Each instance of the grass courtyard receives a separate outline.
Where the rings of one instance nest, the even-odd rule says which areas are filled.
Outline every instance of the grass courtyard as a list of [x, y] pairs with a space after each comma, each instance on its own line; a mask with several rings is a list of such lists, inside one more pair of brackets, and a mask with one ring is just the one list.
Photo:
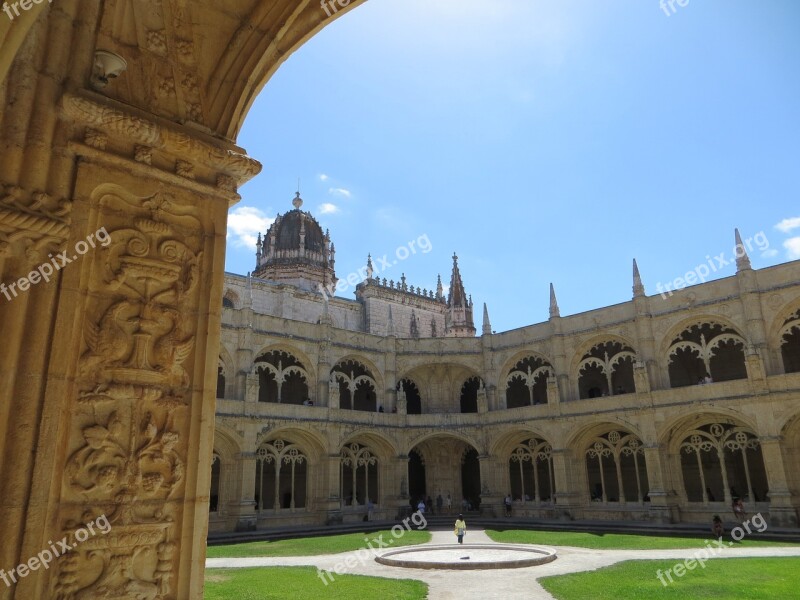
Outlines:
[[376, 548], [381, 548], [378, 544], [372, 541], [381, 537], [382, 541], [390, 544], [392, 548], [396, 547], [420, 544], [430, 541], [431, 535], [428, 531], [406, 530], [400, 538], [394, 538], [389, 529], [370, 533], [357, 533], [318, 537], [292, 539], [275, 541], [260, 541], [228, 545], [209, 546], [207, 550], [207, 558], [273, 557], [298, 556], [308, 556], [339, 553], [353, 551], [363, 548], [367, 548], [369, 543]]
[[211, 569], [206, 571], [204, 600], [283, 600], [324, 598], [328, 600], [367, 600], [372, 599], [421, 600], [427, 597], [428, 586], [423, 582], [405, 579], [402, 580], [350, 575], [334, 575], [334, 580], [326, 584], [318, 577], [316, 567], [271, 567], [267, 568]]
[[[711, 540], [711, 535], [705, 538], [691, 537], [674, 537], [628, 534], [616, 534], [552, 531], [504, 530], [492, 530], [487, 529], [486, 533], [494, 542], [559, 546], [568, 546], [595, 549], [620, 549], [631, 550], [699, 548], [704, 546], [704, 540]], [[735, 547], [782, 547], [796, 545], [784, 542], [761, 541], [744, 538], [741, 542], [735, 542]], [[726, 535], [725, 540], [730, 542], [730, 537]]]
[[799, 598], [800, 591], [800, 558], [732, 558], [709, 560], [702, 569], [697, 564], [692, 571], [687, 571], [680, 577], [672, 576], [673, 582], [663, 576], [666, 586], [657, 577], [658, 570], [665, 571], [677, 565], [678, 560], [648, 560], [624, 562], [595, 571], [543, 578], [538, 582], [558, 600], [582, 600], [588, 598], [595, 600], [702, 600], [710, 599], [727, 600], [769, 600]]
[[[679, 577], [672, 571], [672, 582], [667, 576], [657, 577], [683, 562], [676, 559], [627, 561], [594, 571], [541, 578], [539, 582], [556, 600], [673, 600], [733, 600], [737, 599], [766, 600], [800, 597], [800, 557], [770, 557], [766, 558], [718, 558], [707, 561], [704, 568], [697, 565]], [[428, 595], [428, 585], [410, 578], [401, 580], [359, 575], [333, 575], [327, 586], [313, 566], [206, 569], [205, 600], [285, 600], [297, 598], [357, 599], [388, 598], [403, 600], [425, 599]], [[366, 547], [380, 536], [393, 547], [421, 544], [432, 540], [428, 531], [407, 531], [398, 539], [393, 538], [389, 530], [370, 533], [358, 533], [267, 542], [263, 541], [208, 548], [208, 558], [313, 556], [353, 551]], [[599, 550], [698, 549], [704, 547], [704, 539], [691, 537], [663, 537], [648, 535], [512, 530], [485, 530], [494, 542], [582, 547]], [[794, 546], [783, 542], [754, 541], [746, 538], [735, 545], [742, 548]]]

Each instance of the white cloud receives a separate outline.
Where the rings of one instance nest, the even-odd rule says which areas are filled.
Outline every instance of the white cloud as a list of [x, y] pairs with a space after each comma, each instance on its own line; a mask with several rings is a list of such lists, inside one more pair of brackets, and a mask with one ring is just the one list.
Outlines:
[[788, 233], [795, 229], [800, 228], [800, 217], [795, 217], [793, 218], [788, 218], [784, 219], [779, 223], [774, 227], [784, 233]]
[[319, 206], [318, 211], [320, 215], [330, 214], [334, 214], [340, 211], [339, 207], [334, 204], [330, 203], [324, 203]]
[[266, 214], [256, 207], [240, 206], [229, 213], [228, 222], [227, 239], [231, 242], [234, 247], [243, 248], [247, 248], [255, 250], [258, 233], [264, 234], [272, 223], [274, 222], [274, 218], [267, 217]]
[[779, 251], [778, 250], [774, 248], [770, 248], [770, 249], [764, 251], [761, 255], [762, 258], [772, 258], [778, 255]]
[[329, 188], [328, 192], [331, 195], [341, 197], [349, 198], [353, 195], [348, 189], [342, 188]]
[[323, 173], [319, 175], [319, 179], [324, 182], [325, 180], [326, 182], [329, 178], [330, 177], [326, 174]]
[[784, 241], [783, 245], [787, 251], [787, 257], [792, 260], [800, 259], [800, 236], [798, 237], [794, 237]]

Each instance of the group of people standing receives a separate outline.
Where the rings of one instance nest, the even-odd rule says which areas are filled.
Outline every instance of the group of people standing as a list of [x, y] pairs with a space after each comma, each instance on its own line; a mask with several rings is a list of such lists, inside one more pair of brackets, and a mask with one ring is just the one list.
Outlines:
[[452, 500], [450, 494], [447, 494], [445, 499], [440, 493], [436, 499], [435, 504], [436, 508], [434, 512], [434, 503], [430, 496], [424, 497], [420, 497], [419, 501], [414, 505], [412, 501], [412, 506], [415, 506], [417, 510], [423, 514], [429, 513], [433, 515], [436, 514], [442, 514], [445, 509], [449, 515], [452, 509]]

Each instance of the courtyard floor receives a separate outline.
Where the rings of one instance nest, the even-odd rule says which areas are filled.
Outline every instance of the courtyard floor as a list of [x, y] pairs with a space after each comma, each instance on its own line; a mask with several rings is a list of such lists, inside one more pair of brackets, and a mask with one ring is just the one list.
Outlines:
[[[398, 579], [416, 579], [429, 584], [429, 600], [485, 600], [489, 598], [501, 598], [505, 600], [548, 600], [554, 598], [538, 584], [537, 578], [594, 570], [628, 560], [654, 560], [665, 559], [683, 561], [706, 546], [699, 539], [696, 547], [676, 550], [601, 550], [559, 546], [550, 546], [557, 550], [558, 558], [551, 563], [527, 568], [479, 570], [433, 570], [392, 567], [378, 564], [371, 555], [367, 561], [357, 560], [356, 566], [342, 568], [348, 557], [359, 557], [359, 551], [331, 555], [257, 558], [222, 558], [206, 559], [207, 569], [228, 568], [294, 566], [313, 566], [323, 570]], [[752, 557], [800, 557], [800, 547], [773, 547], [755, 548], [727, 547], [719, 550], [716, 559]], [[456, 541], [452, 530], [432, 531], [432, 540], [426, 545], [451, 544]], [[468, 530], [465, 543], [495, 544], [482, 529]]]

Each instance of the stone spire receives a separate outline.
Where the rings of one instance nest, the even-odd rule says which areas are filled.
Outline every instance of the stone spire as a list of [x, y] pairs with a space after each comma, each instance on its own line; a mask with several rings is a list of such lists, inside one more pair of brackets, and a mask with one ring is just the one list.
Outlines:
[[458, 265], [458, 257], [454, 252], [453, 259], [453, 266], [450, 286], [447, 303], [448, 309], [445, 335], [449, 337], [468, 337], [475, 336], [476, 332], [474, 325], [472, 307], [466, 294], [462, 279]]
[[738, 227], [735, 230], [735, 238], [736, 244], [735, 248], [736, 258], [737, 272], [740, 271], [751, 269], [751, 263], [745, 246], [743, 242]]
[[371, 257], [371, 254], [368, 254], [368, 258], [366, 268], [366, 278], [370, 281], [373, 277], [374, 269]]
[[443, 293], [443, 287], [441, 279], [441, 275], [439, 274], [437, 278], [436, 299], [441, 300], [445, 299], [444, 298]]
[[549, 310], [551, 319], [552, 318], [560, 317], [560, 311], [557, 300], [553, 284], [551, 282], [550, 287], [550, 308]]
[[645, 297], [645, 290], [641, 278], [637, 262], [635, 258], [633, 260], [633, 294], [634, 298], [641, 297]]
[[488, 335], [492, 334], [492, 332], [487, 305], [485, 302], [483, 305], [483, 318], [482, 335]]

